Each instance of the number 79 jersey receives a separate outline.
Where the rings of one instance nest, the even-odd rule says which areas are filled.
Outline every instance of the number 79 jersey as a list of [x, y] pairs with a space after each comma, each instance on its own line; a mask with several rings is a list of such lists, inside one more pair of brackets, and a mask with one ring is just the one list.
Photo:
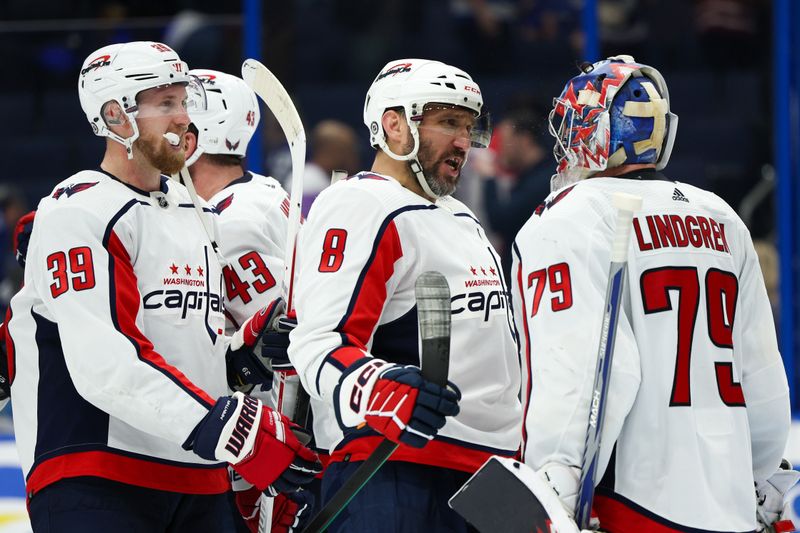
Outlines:
[[776, 470], [784, 450], [790, 422], [787, 382], [777, 345], [772, 315], [759, 264], [748, 230], [729, 205], [713, 194], [683, 183], [614, 178], [594, 178], [552, 193], [516, 236], [512, 271], [514, 308], [523, 361], [524, 461], [537, 470], [552, 461], [580, 468], [584, 449], [609, 267], [611, 242], [616, 216], [610, 196], [618, 190], [643, 197], [643, 205], [632, 221], [627, 280], [619, 320], [600, 451], [598, 479], [604, 474], [594, 503], [602, 528], [617, 532], [684, 531], [752, 531], [755, 527], [754, 480], [763, 480]]

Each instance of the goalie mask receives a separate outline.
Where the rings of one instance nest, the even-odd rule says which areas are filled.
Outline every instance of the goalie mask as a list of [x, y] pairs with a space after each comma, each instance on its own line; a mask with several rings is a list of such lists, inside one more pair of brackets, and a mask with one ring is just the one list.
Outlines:
[[[369, 128], [371, 145], [382, 150], [395, 160], [409, 161], [412, 170], [425, 193], [433, 199], [439, 197], [431, 189], [426, 180], [420, 163], [417, 157], [420, 145], [418, 127], [424, 112], [430, 105], [462, 107], [472, 112], [477, 118], [469, 134], [471, 147], [487, 148], [491, 137], [491, 123], [489, 115], [482, 113], [483, 101], [479, 87], [466, 72], [437, 61], [417, 59], [401, 59], [387, 64], [376, 77], [367, 93], [363, 116], [365, 125]], [[385, 111], [393, 108], [402, 108], [414, 142], [413, 148], [409, 154], [396, 154], [387, 145], [381, 119]]]
[[557, 173], [553, 178], [551, 188], [555, 190], [606, 169], [628, 164], [654, 164], [657, 170], [663, 169], [669, 160], [677, 127], [678, 117], [669, 111], [669, 96], [665, 80], [656, 69], [635, 62], [631, 56], [615, 56], [593, 64], [567, 83], [561, 95], [554, 100], [554, 107], [549, 116], [550, 133], [556, 138], [554, 153], [557, 163]]
[[[185, 85], [187, 90], [186, 111], [193, 111], [192, 106], [205, 107], [205, 95], [201, 83], [190, 74], [187, 66], [172, 49], [161, 43], [146, 41], [139, 41], [106, 46], [89, 55], [83, 64], [79, 75], [78, 90], [81, 106], [96, 136], [110, 138], [126, 147], [128, 158], [132, 159], [132, 145], [139, 135], [136, 117], [145, 118], [137, 104], [137, 95], [142, 91], [178, 83]], [[131, 124], [134, 133], [129, 137], [124, 138], [110, 130], [103, 117], [104, 106], [111, 101], [116, 101]], [[159, 110], [159, 113], [181, 113], [185, 110], [181, 104], [171, 111]]]
[[194, 69], [189, 72], [200, 80], [205, 90], [207, 105], [205, 109], [197, 108], [189, 115], [198, 131], [197, 149], [187, 162], [187, 166], [193, 164], [202, 153], [232, 155], [244, 158], [249, 143], [260, 121], [260, 113], [258, 100], [252, 89], [241, 79], [232, 75], [212, 70]]

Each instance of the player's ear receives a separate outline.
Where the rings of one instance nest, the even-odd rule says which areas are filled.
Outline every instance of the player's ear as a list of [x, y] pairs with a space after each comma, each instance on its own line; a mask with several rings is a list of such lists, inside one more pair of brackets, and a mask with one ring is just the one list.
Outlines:
[[403, 113], [393, 109], [387, 109], [382, 116], [382, 122], [383, 130], [385, 134], [387, 143], [395, 152], [394, 147], [405, 145], [405, 140], [410, 132]]
[[185, 156], [187, 160], [193, 155], [197, 148], [197, 137], [195, 133], [190, 130], [184, 134], [184, 143], [183, 147], [185, 152]]
[[127, 116], [123, 111], [121, 105], [116, 101], [113, 100], [105, 103], [101, 111], [103, 119], [110, 130], [119, 135], [126, 137], [133, 133]]

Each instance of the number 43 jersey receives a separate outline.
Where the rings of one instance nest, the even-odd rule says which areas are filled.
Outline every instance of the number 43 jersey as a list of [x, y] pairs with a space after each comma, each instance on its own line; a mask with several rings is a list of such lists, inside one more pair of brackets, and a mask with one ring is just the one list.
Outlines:
[[286, 192], [275, 179], [248, 172], [243, 176], [232, 182], [208, 200], [217, 213], [220, 236], [219, 244], [224, 256], [229, 263], [224, 270], [226, 293], [225, 310], [233, 330], [237, 328], [266, 304], [279, 296], [284, 272], [284, 255], [289, 204]]
[[433, 203], [405, 188], [391, 177], [363, 172], [334, 184], [318, 196], [301, 231], [295, 292], [298, 326], [291, 334], [290, 357], [313, 401], [316, 442], [331, 449], [333, 460], [363, 460], [381, 439], [375, 432], [363, 426], [364, 414], [348, 407], [353, 402], [341, 402], [337, 387], [343, 371], [365, 357], [374, 357], [394, 363], [420, 366], [420, 348], [414, 287], [418, 276], [425, 271], [441, 271], [450, 285], [452, 308], [449, 379], [461, 389], [460, 414], [449, 418], [434, 440], [421, 449], [401, 445], [392, 459], [474, 472], [492, 453], [508, 456], [517, 452], [521, 419], [518, 357], [499, 259], [475, 217], [462, 203], [447, 196]]
[[749, 232], [734, 211], [716, 195], [679, 182], [601, 177], [590, 179], [552, 193], [516, 236], [514, 252], [512, 293], [523, 358], [524, 460], [536, 470], [551, 462], [580, 467], [584, 450], [616, 216], [610, 197], [618, 190], [643, 197], [643, 207], [634, 216], [629, 246], [628, 273], [619, 320], [601, 444], [598, 480], [605, 473], [594, 502], [602, 528], [618, 533], [676, 531], [750, 531], [755, 529], [756, 505], [753, 482], [767, 478], [777, 469], [785, 447], [790, 421], [787, 381], [778, 349], [770, 304]]
[[155, 489], [196, 494], [225, 492], [229, 486], [226, 467], [204, 460], [181, 446], [218, 397], [227, 393], [224, 353], [227, 348], [221, 292], [221, 269], [184, 187], [163, 177], [160, 190], [148, 193], [123, 183], [105, 172], [83, 171], [62, 182], [39, 203], [26, 261], [24, 288], [11, 300], [8, 342], [16, 440], [29, 495], [60, 479], [78, 476], [95, 476]]

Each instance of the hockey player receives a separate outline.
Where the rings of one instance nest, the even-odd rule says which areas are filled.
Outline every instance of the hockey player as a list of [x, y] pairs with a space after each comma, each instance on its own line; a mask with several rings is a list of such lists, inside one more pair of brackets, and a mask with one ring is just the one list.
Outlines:
[[683, 182], [671, 181], [660, 173], [669, 160], [678, 120], [671, 111], [666, 83], [660, 72], [625, 55], [590, 64], [566, 84], [550, 115], [551, 132], [556, 138], [557, 173], [553, 179], [553, 191], [516, 236], [512, 271], [514, 308], [523, 360], [524, 461], [548, 481], [570, 513], [574, 512], [586, 435], [616, 214], [611, 204], [611, 194], [620, 191], [643, 197], [643, 207], [633, 217], [627, 278], [619, 320], [599, 460], [598, 480], [594, 505], [602, 530], [614, 533], [684, 531], [753, 531], [757, 526], [757, 502], [753, 482], [761, 486], [777, 472], [785, 447], [790, 421], [787, 381], [778, 349], [771, 310], [749, 232], [732, 208], [716, 195]]
[[[235, 330], [262, 307], [279, 298], [284, 272], [284, 254], [287, 231], [288, 194], [275, 179], [246, 171], [242, 164], [251, 138], [260, 122], [258, 98], [242, 79], [222, 72], [194, 68], [189, 74], [197, 77], [203, 85], [207, 99], [207, 108], [190, 113], [192, 121], [185, 136], [187, 161], [192, 180], [199, 196], [216, 209], [220, 234], [220, 248], [228, 263], [223, 270], [225, 285], [224, 303], [229, 329]], [[289, 525], [301, 530], [304, 519], [311, 517], [313, 503], [307, 491], [287, 495], [281, 494], [276, 497], [271, 531], [278, 533], [288, 530]], [[257, 531], [259, 521], [258, 502], [262, 493], [241, 479], [236, 479], [234, 483], [237, 505], [251, 531]], [[283, 360], [273, 361], [273, 366], [289, 365], [284, 356], [289, 339], [287, 331], [283, 333], [266, 333], [262, 339], [267, 346], [265, 355], [283, 354]], [[263, 390], [270, 390], [271, 374], [259, 378], [267, 382], [252, 394], [274, 407], [278, 403]], [[297, 387], [296, 375], [288, 378]]]
[[134, 42], [103, 47], [87, 58], [78, 77], [80, 103], [96, 135], [107, 137], [105, 157], [97, 170], [80, 172], [57, 185], [52, 194], [40, 201], [27, 252], [24, 287], [12, 300], [7, 342], [15, 415], [15, 429], [34, 531], [96, 532], [231, 531], [233, 526], [225, 493], [229, 490], [227, 464], [258, 488], [291, 491], [309, 481], [318, 467], [314, 454], [301, 445], [284, 416], [239, 393], [227, 397], [226, 360], [243, 361], [276, 312], [274, 305], [256, 313], [231, 340], [224, 335], [220, 267], [185, 189], [160, 174], [177, 172], [185, 163], [181, 140], [188, 126], [187, 92], [203, 92], [175, 52], [159, 42]]
[[[471, 146], [487, 146], [490, 135], [479, 86], [464, 71], [433, 60], [405, 59], [391, 62], [376, 77], [365, 98], [364, 121], [370, 131], [372, 146], [378, 149], [372, 169], [341, 180], [322, 192], [312, 207], [301, 234], [296, 285], [297, 328], [292, 332], [289, 356], [312, 399], [315, 413], [334, 425], [325, 429], [337, 435], [330, 445], [332, 459], [323, 476], [323, 499], [329, 499], [385, 436], [401, 445], [333, 524], [328, 531], [371, 532], [467, 531], [466, 523], [447, 506], [447, 499], [492, 453], [511, 457], [518, 449], [521, 414], [518, 397], [519, 373], [512, 323], [498, 257], [474, 215], [451, 195]], [[453, 300], [449, 384], [444, 388], [422, 379], [414, 290], [417, 275], [432, 269], [448, 278]]]

